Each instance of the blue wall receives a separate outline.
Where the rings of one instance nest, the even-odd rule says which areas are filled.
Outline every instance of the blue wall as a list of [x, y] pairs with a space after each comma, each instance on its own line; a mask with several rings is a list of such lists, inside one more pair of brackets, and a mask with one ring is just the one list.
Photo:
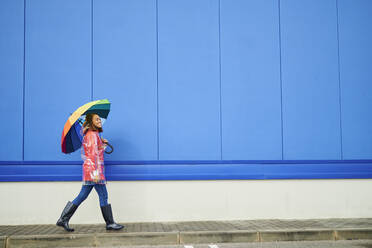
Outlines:
[[103, 135], [115, 146], [115, 153], [106, 156], [108, 178], [115, 180], [212, 179], [341, 178], [372, 178], [372, 28], [372, 2], [367, 0], [117, 0], [0, 0], [0, 116], [0, 138], [0, 181], [80, 180], [80, 152], [69, 155], [61, 154], [60, 141], [63, 126], [70, 113], [79, 106], [91, 100], [107, 98], [113, 103], [109, 119], [105, 122]]

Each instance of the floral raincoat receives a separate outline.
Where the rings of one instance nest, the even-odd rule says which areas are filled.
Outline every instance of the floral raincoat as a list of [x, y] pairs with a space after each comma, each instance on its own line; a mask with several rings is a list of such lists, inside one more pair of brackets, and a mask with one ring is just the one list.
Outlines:
[[83, 167], [83, 184], [89, 185], [92, 184], [106, 184], [104, 169], [104, 152], [106, 145], [104, 145], [97, 131], [88, 130], [83, 138], [82, 147], [81, 152], [82, 150], [82, 159], [84, 160]]

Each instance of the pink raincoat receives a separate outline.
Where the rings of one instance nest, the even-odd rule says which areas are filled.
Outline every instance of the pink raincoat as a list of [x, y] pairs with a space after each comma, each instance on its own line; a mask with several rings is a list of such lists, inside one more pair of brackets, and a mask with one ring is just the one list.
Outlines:
[[106, 182], [104, 172], [104, 150], [106, 146], [103, 143], [97, 131], [88, 130], [83, 138], [82, 147], [81, 152], [82, 150], [82, 159], [84, 160], [83, 167], [83, 184], [105, 184]]

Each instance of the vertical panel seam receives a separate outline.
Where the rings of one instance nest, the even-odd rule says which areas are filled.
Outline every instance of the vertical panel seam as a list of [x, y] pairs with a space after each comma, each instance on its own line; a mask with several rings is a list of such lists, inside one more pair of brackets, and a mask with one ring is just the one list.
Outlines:
[[93, 101], [93, 0], [91, 0], [91, 101]]
[[339, 90], [339, 111], [340, 117], [339, 115], [340, 134], [340, 142], [341, 156], [341, 160], [343, 160], [343, 150], [342, 125], [342, 110], [341, 91], [341, 82], [340, 63], [340, 50], [339, 31], [339, 15], [338, 4], [338, 0], [335, 0], [336, 4], [336, 9], [337, 27], [337, 40], [338, 66], [338, 72]]
[[158, 0], [156, 0], [156, 74], [157, 96], [157, 157], [158, 161], [160, 159], [159, 150], [159, 131], [160, 133], [159, 126], [159, 50], [159, 43], [158, 24]]
[[282, 54], [281, 35], [281, 17], [280, 0], [278, 0], [278, 19], [279, 23], [278, 27], [279, 35], [279, 60], [280, 78], [280, 92], [281, 110], [281, 139], [282, 147], [281, 145], [282, 155], [282, 160], [284, 160], [284, 144], [283, 125], [283, 96], [282, 77]]
[[22, 131], [23, 129], [22, 136], [22, 161], [24, 161], [25, 153], [25, 69], [26, 51], [26, 0], [24, 0], [24, 28], [23, 33], [24, 37], [23, 42], [23, 97], [23, 110], [22, 112], [23, 116]]
[[218, 32], [219, 42], [219, 77], [220, 103], [220, 159], [223, 160], [223, 139], [222, 122], [222, 82], [221, 73], [222, 75], [221, 68], [222, 68], [221, 63], [221, 0], [219, 0], [218, 3], [218, 24], [219, 28]]

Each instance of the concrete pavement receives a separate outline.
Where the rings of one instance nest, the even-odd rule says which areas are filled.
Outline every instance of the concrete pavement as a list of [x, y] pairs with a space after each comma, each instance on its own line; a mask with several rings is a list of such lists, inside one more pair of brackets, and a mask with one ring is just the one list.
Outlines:
[[98, 247], [144, 245], [167, 245], [190, 244], [231, 243], [262, 242], [293, 241], [309, 241], [361, 239], [372, 239], [372, 219], [313, 219], [311, 220], [246, 220], [224, 221], [178, 222], [144, 223], [123, 223], [126, 227], [119, 231], [105, 231], [105, 224], [87, 225], [69, 225], [75, 228], [75, 232], [67, 233], [61, 228], [54, 225], [32, 225], [10, 226], [0, 226], [0, 248], [25, 247], [29, 248], [56, 247]]

